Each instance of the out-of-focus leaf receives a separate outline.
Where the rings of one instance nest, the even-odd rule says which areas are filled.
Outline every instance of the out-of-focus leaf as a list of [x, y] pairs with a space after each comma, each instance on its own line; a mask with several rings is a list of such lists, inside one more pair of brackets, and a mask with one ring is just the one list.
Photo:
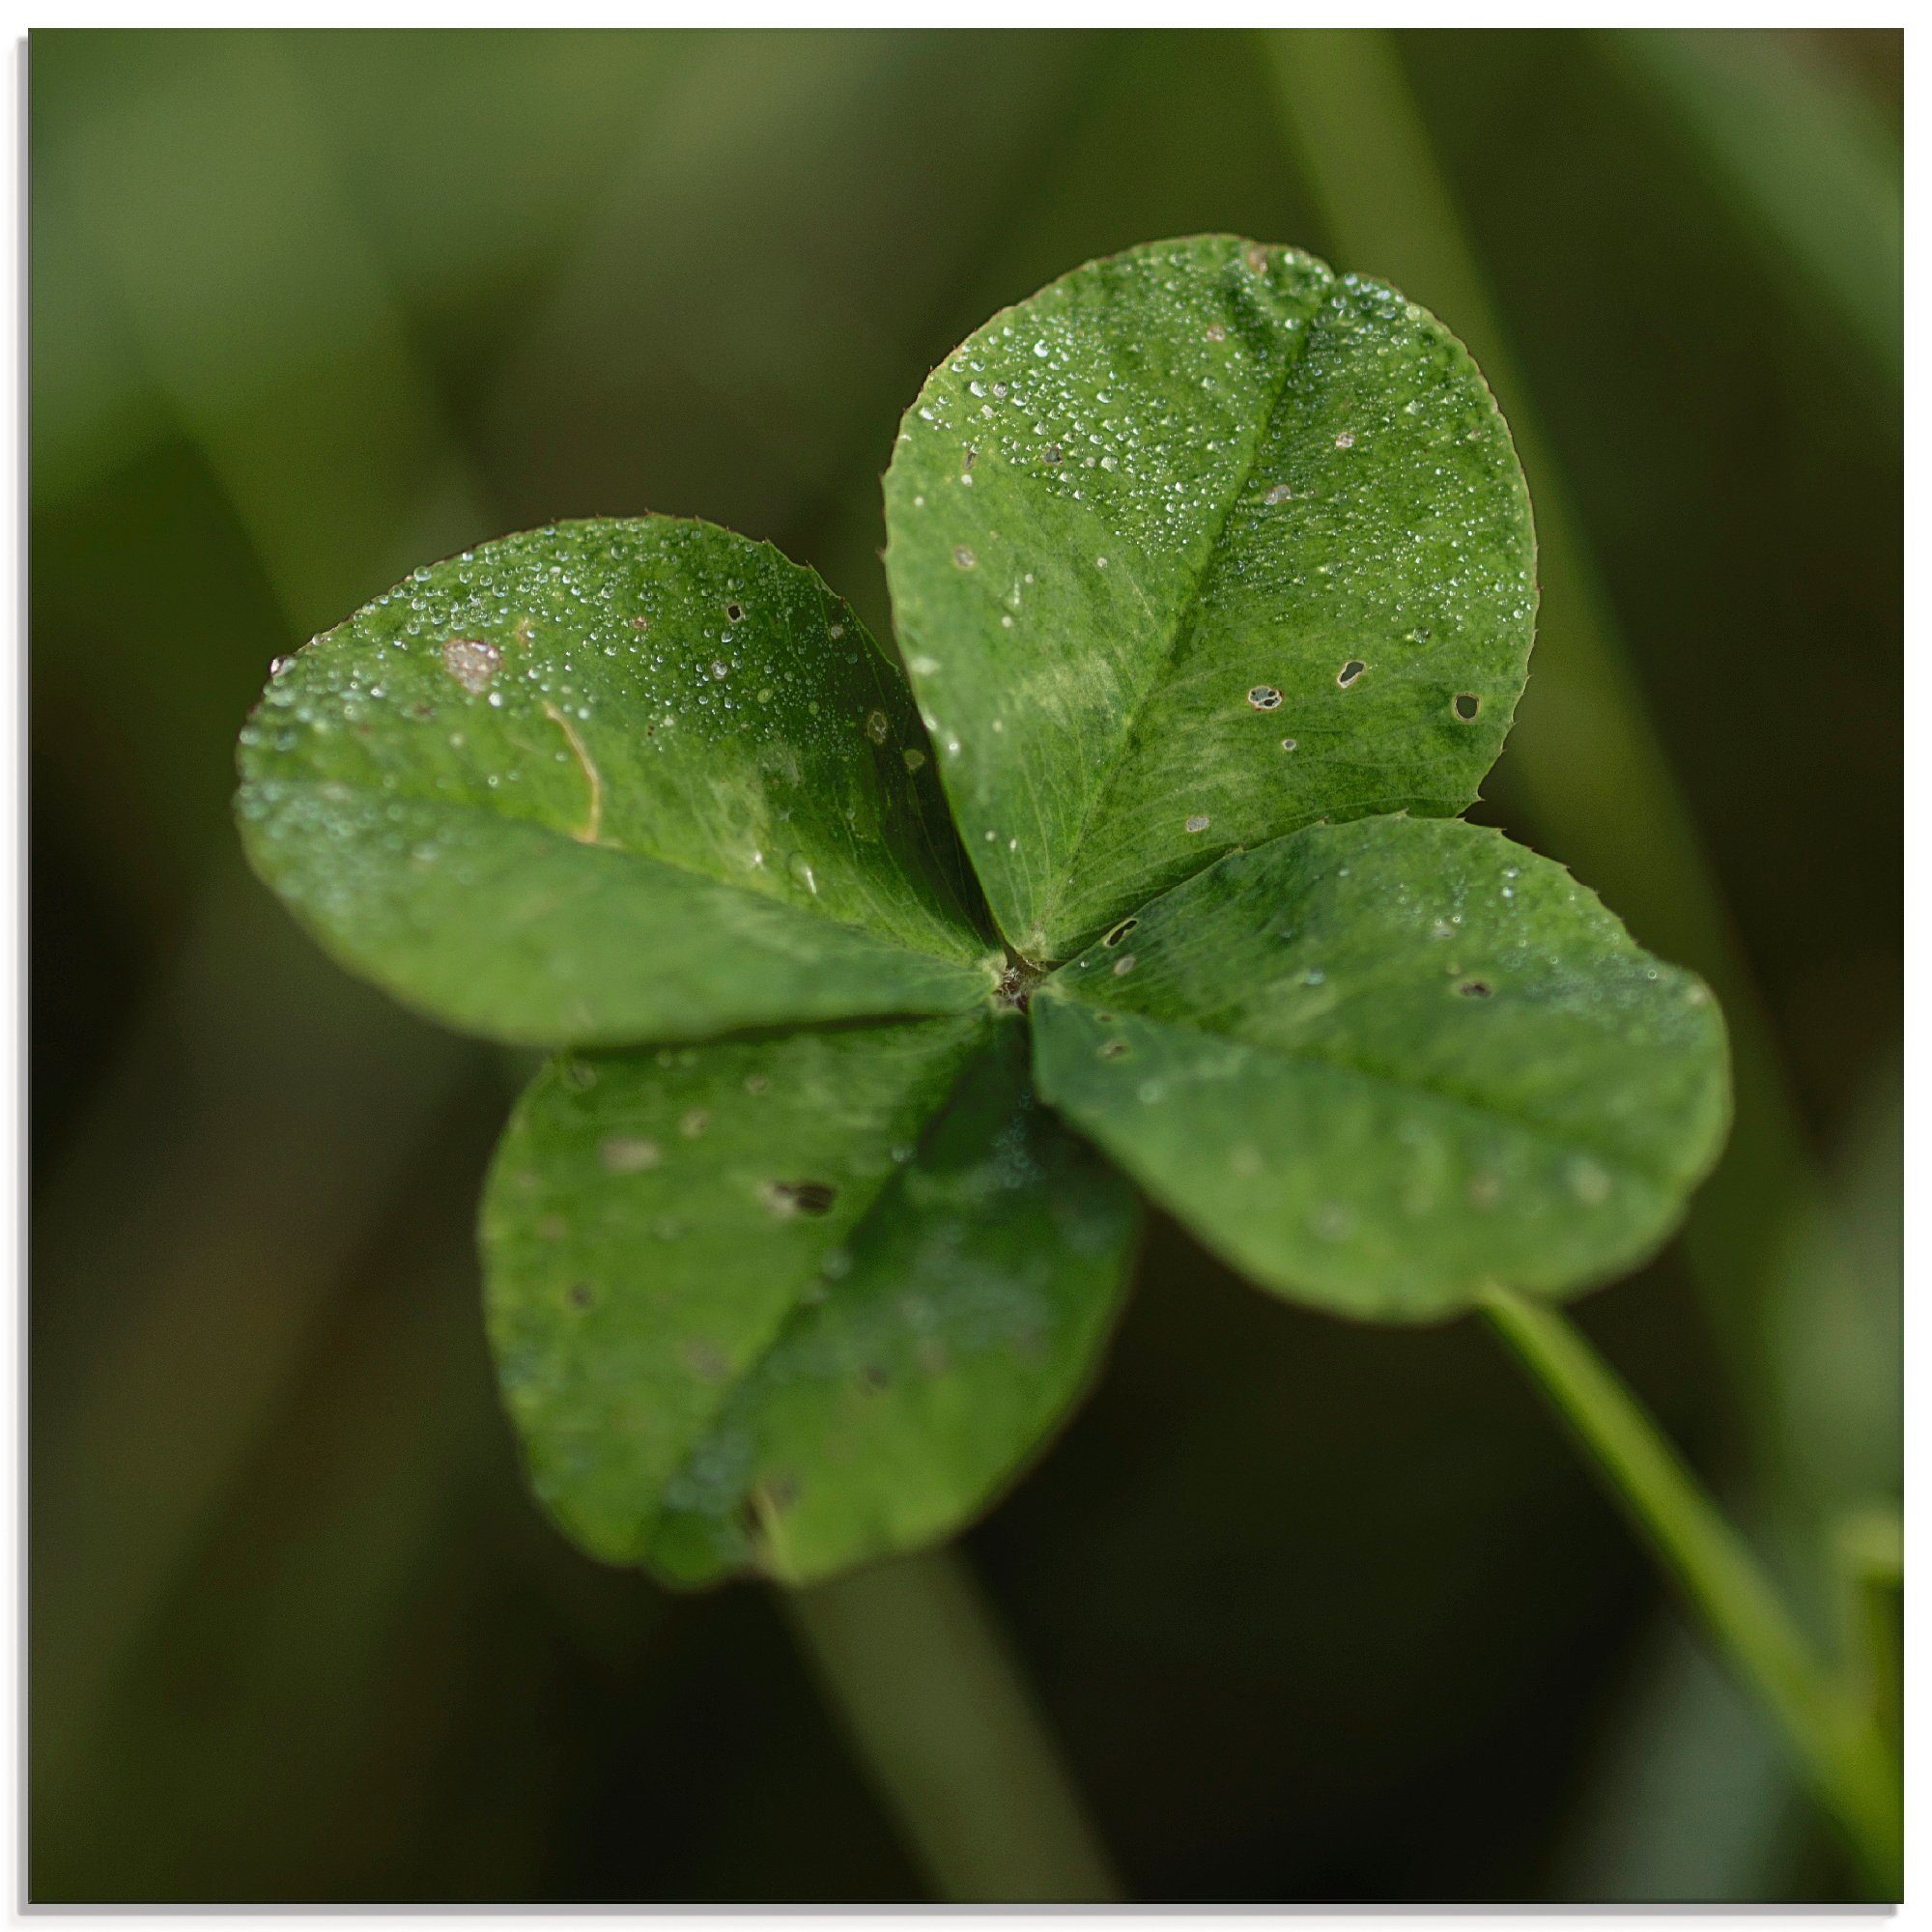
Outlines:
[[1136, 1211], [1127, 1186], [1037, 1108], [1027, 1086], [1025, 1030], [1010, 1022], [975, 1016], [554, 1063], [526, 1094], [495, 1161], [482, 1221], [493, 1344], [538, 1492], [564, 1529], [593, 1553], [697, 1583], [745, 1565], [795, 1582], [942, 1537], [978, 1510], [1041, 1440], [1086, 1380], [1121, 1293]]
[[652, 520], [582, 522], [507, 538], [423, 571], [295, 656], [273, 679], [242, 740], [240, 811], [251, 860], [336, 957], [436, 1018], [508, 1040], [582, 1042], [692, 1037], [771, 1022], [967, 1009], [990, 991], [989, 948], [970, 925], [956, 848], [904, 681], [840, 600], [773, 550], [703, 524]]
[[1560, 867], [1466, 822], [1385, 818], [1309, 830], [1228, 860], [1158, 900], [1045, 983], [1036, 997], [1041, 1090], [1208, 1244], [1270, 1289], [1351, 1315], [1389, 1320], [1437, 1319], [1466, 1307], [1489, 1282], [1557, 1295], [1623, 1272], [1662, 1240], [1720, 1147], [1729, 1108], [1722, 1023], [1701, 981], [1642, 952], [1600, 903]]
[[905, 657], [971, 856], [1004, 933], [1026, 956], [1053, 960], [1221, 852], [1329, 818], [1405, 810], [1450, 814], [1471, 802], [1504, 737], [1524, 679], [1536, 604], [1529, 503], [1505, 426], [1467, 354], [1432, 316], [1378, 282], [1344, 277], [1295, 250], [1208, 236], [1148, 245], [1078, 270], [980, 327], [936, 371], [906, 416], [886, 487], [889, 576]]

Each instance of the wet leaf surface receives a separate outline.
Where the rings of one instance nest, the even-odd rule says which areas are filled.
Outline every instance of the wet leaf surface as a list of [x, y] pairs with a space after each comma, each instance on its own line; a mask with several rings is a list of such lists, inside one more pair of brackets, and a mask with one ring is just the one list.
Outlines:
[[538, 1493], [567, 1532], [593, 1553], [695, 1583], [748, 1566], [795, 1582], [945, 1536], [984, 1506], [1037, 1447], [1089, 1379], [1122, 1290], [1137, 1213], [1132, 1189], [1035, 1102], [1026, 1079], [1027, 1031], [1012, 1017], [923, 1021], [553, 1063], [522, 1100], [495, 1162], [483, 1217], [491, 1336]]
[[538, 1043], [686, 1038], [755, 1024], [967, 1009], [986, 996], [991, 950], [965, 909], [974, 899], [903, 679], [839, 599], [771, 548], [699, 523], [655, 519], [572, 523], [506, 538], [425, 569], [297, 654], [277, 672], [242, 736], [239, 810], [251, 861], [335, 955], [413, 1006], [470, 1032]]
[[965, 841], [1004, 933], [1026, 957], [1057, 961], [1136, 905], [1234, 846], [1259, 843], [1315, 821], [1395, 811], [1451, 815], [1468, 805], [1500, 748], [1523, 683], [1535, 620], [1534, 547], [1528, 497], [1506, 428], [1470, 356], [1433, 316], [1378, 282], [1345, 275], [1294, 250], [1208, 236], [1148, 245], [1078, 270], [988, 322], [937, 368], [905, 418], [886, 486], [889, 571], [902, 648]]
[[1599, 901], [1559, 867], [1466, 822], [1381, 818], [1310, 829], [1227, 860], [1152, 903], [1042, 985], [1035, 999], [1040, 1091], [1220, 1255], [1289, 1297], [1362, 1318], [1425, 1321], [1463, 1311], [1489, 1282], [1557, 1295], [1624, 1272], [1656, 1248], [1715, 1159], [1729, 1119], [1723, 1023], [1702, 981], [1641, 952]]

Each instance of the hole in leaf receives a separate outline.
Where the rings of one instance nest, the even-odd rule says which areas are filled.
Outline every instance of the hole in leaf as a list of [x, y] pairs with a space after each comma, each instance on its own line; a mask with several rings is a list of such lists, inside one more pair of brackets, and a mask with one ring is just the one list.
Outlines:
[[969, 546], [960, 545], [955, 547], [952, 554], [955, 566], [961, 569], [973, 569], [977, 564], [977, 555]]
[[1456, 717], [1463, 722], [1472, 722], [1479, 714], [1481, 707], [1481, 698], [1476, 694], [1458, 694], [1453, 700], [1453, 709]]
[[1278, 708], [1283, 700], [1282, 694], [1277, 688], [1264, 684], [1250, 689], [1247, 695], [1247, 702], [1258, 711], [1268, 712]]
[[1343, 666], [1337, 675], [1336, 681], [1339, 686], [1346, 689], [1351, 686], [1365, 671], [1367, 667], [1364, 661], [1351, 659]]
[[736, 603], [731, 603], [726, 605], [726, 614], [728, 619], [733, 622], [739, 621], [744, 614], [742, 606]]
[[767, 1182], [761, 1192], [765, 1205], [775, 1213], [784, 1218], [800, 1215], [817, 1217], [828, 1213], [838, 1199], [838, 1189], [833, 1183], [815, 1180], [779, 1181]]
[[1102, 944], [1110, 948], [1115, 946], [1139, 924], [1137, 916], [1129, 916], [1120, 922], [1104, 935]]
[[1463, 996], [1473, 998], [1486, 998], [1491, 996], [1492, 989], [1489, 983], [1480, 980], [1469, 980], [1462, 983], [1458, 989]]
[[1117, 1060], [1125, 1056], [1129, 1050], [1128, 1041], [1116, 1037], [1103, 1044], [1099, 1051], [1099, 1057], [1106, 1060]]

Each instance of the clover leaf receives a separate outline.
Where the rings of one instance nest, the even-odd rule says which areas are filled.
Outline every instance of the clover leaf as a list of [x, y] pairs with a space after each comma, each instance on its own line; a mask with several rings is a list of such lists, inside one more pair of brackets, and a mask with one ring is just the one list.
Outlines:
[[1729, 1117], [1721, 1023], [1702, 982], [1641, 952], [1596, 898], [1554, 865], [1462, 820], [1378, 819], [1313, 828], [1222, 861], [1152, 903], [1044, 983], [1037, 997], [1040, 1091], [1233, 1265], [1278, 1293], [1361, 1318], [1427, 1321], [1476, 1305], [1493, 1283], [1558, 1295], [1637, 1265], [1674, 1225], [1686, 1195], [1716, 1158]]
[[934, 372], [905, 418], [886, 484], [889, 577], [908, 671], [939, 751], [947, 792], [1003, 933], [1024, 957], [1056, 960], [1217, 856], [1328, 818], [1463, 810], [1497, 755], [1523, 685], [1535, 622], [1534, 544], [1528, 497], [1505, 425], [1468, 354], [1431, 315], [1379, 283], [1332, 271], [1301, 252], [1211, 236], [1147, 247], [1078, 270], [983, 326]]
[[425, 569], [282, 665], [242, 738], [239, 811], [252, 863], [339, 959], [435, 1018], [492, 1037], [541, 1044], [697, 1037], [747, 1025], [966, 1009], [981, 1001], [998, 973], [902, 677], [844, 604], [771, 548], [697, 522], [583, 521], [512, 536]]
[[1699, 983], [1648, 958], [1565, 872], [1457, 819], [1497, 753], [1524, 679], [1536, 601], [1529, 504], [1504, 424], [1465, 351], [1415, 303], [1293, 251], [1213, 236], [1149, 246], [1075, 271], [980, 328], [934, 373], [905, 420], [886, 482], [887, 561], [905, 672], [812, 573], [723, 529], [662, 518], [577, 522], [503, 539], [427, 568], [281, 666], [242, 737], [239, 810], [253, 864], [335, 955], [430, 1015], [490, 1037], [559, 1049], [518, 1105], [493, 1166], [481, 1221], [491, 1339], [538, 1495], [585, 1550], [694, 1584], [746, 1568], [795, 1582], [948, 1536], [1014, 1477], [1088, 1384], [1125, 1284], [1138, 1211], [1129, 1178], [1264, 1287], [1360, 1319], [1442, 1319], [1499, 1290], [1562, 1297], [1631, 1266], [1666, 1235], [1722, 1139], [1727, 1104], [1722, 1025]]
[[643, 1053], [560, 1058], [529, 1088], [502, 1140], [482, 1218], [492, 1337], [539, 1494], [584, 1548], [612, 1560], [644, 1561], [679, 1581], [705, 1581], [747, 1563], [792, 1582], [945, 1534], [1005, 1480], [1084, 1384], [1118, 1304], [1137, 1213], [1132, 1189], [1031, 1097], [1023, 1030], [1009, 1011]]

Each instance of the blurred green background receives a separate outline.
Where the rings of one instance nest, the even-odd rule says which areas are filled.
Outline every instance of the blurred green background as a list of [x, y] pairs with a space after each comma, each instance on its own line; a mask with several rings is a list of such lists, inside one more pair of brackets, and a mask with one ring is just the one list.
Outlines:
[[[1650, 1270], [1584, 1304], [1583, 1321], [1770, 1551], [1824, 1638], [1840, 1617], [1831, 1557], [1846, 1514], [1897, 1497], [1900, 1386], [1901, 38], [1899, 34], [92, 34], [31, 39], [32, 778], [31, 1891], [41, 1901], [898, 1900], [926, 1889], [759, 1588], [679, 1599], [577, 1557], [526, 1501], [482, 1344], [469, 1224], [514, 1067], [410, 1019], [332, 970], [243, 871], [228, 814], [234, 735], [272, 659], [433, 556], [563, 514], [696, 513], [776, 541], [886, 624], [878, 484], [899, 413], [933, 362], [993, 309], [1093, 255], [1176, 232], [1235, 229], [1391, 278], [1471, 341], [1517, 430], [1539, 511], [1546, 602], [1528, 699], [1481, 813], [1577, 867], [1648, 944], [1713, 976], [1739, 1039], [1740, 1131], [1684, 1238]], [[1838, 1852], [1549, 1419], [1479, 1327], [1371, 1331], [1264, 1302], [1167, 1226], [1156, 1226], [1106, 1380], [1046, 1461], [965, 1543], [1134, 1897], [1150, 1901], [1837, 1898], [1853, 1884]]]

